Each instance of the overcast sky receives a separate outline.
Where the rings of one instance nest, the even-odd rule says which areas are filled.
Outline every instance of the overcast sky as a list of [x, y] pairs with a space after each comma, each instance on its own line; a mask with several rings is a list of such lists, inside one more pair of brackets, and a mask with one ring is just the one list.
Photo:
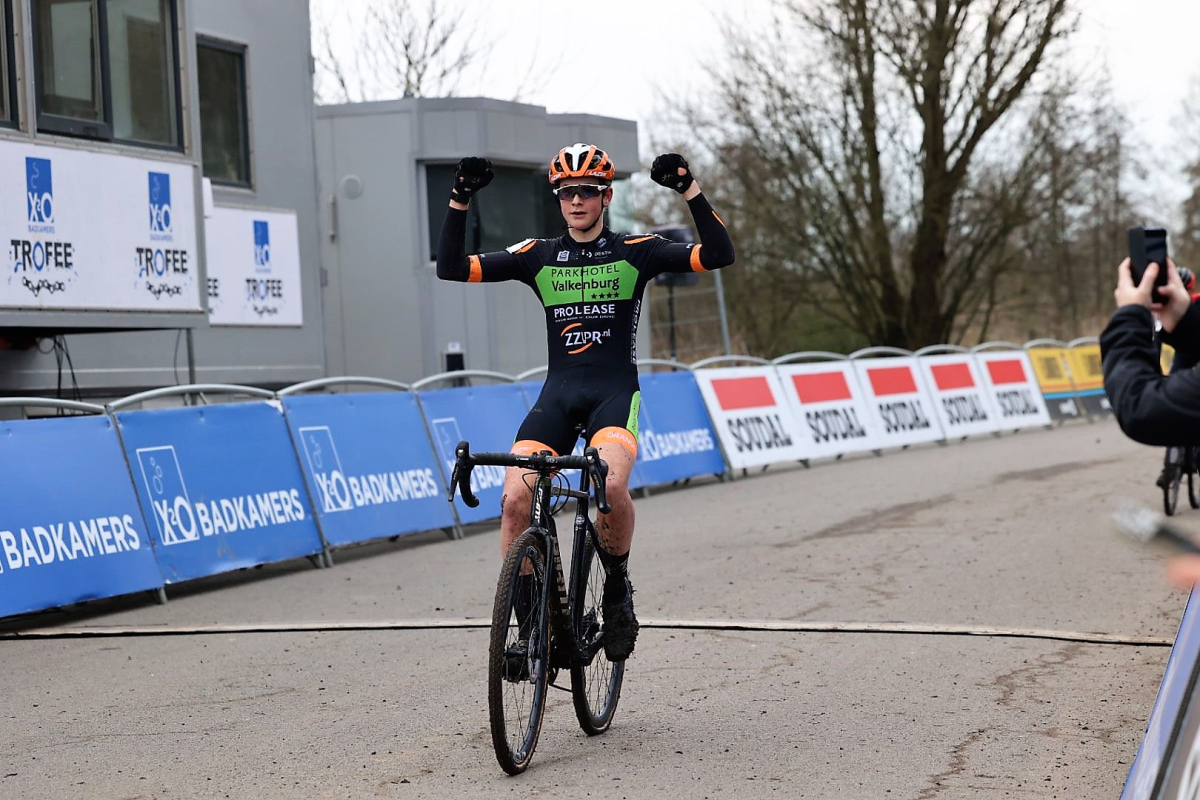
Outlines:
[[[525, 77], [522, 99], [556, 112], [592, 113], [638, 120], [643, 143], [653, 131], [662, 92], [702, 93], [708, 83], [703, 65], [723, 49], [722, 15], [732, 13], [752, 21], [766, 19], [771, 0], [742, 0], [739, 4], [714, 0], [606, 0], [585, 4], [534, 0], [457, 0], [465, 19], [472, 20], [493, 40], [488, 72], [474, 75], [455, 92], [464, 96], [479, 95], [510, 99]], [[1097, 67], [1107, 64], [1118, 100], [1137, 123], [1141, 137], [1152, 144], [1155, 162], [1169, 162], [1172, 151], [1171, 125], [1179, 123], [1180, 106], [1190, 83], [1200, 71], [1200, 3], [1193, 0], [1078, 0], [1082, 24], [1072, 52], [1082, 65]], [[370, 0], [312, 0], [314, 36], [323, 24], [329, 25], [337, 48], [352, 47]], [[1174, 169], [1159, 169], [1163, 190], [1175, 194]], [[431, 0], [410, 0], [418, 6]]]

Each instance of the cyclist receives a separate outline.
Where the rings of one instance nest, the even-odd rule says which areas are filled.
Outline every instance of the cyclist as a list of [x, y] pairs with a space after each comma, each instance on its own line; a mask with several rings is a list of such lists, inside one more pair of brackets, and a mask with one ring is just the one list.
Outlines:
[[[634, 510], [627, 483], [636, 457], [640, 395], [637, 370], [636, 335], [644, 286], [663, 272], [702, 272], [731, 265], [736, 254], [724, 225], [706, 200], [681, 154], [658, 155], [651, 168], [651, 179], [684, 195], [693, 217], [701, 244], [676, 244], [654, 234], [616, 234], [605, 225], [605, 212], [613, 198], [614, 163], [604, 151], [593, 144], [577, 143], [559, 151], [550, 161], [548, 178], [566, 224], [565, 234], [553, 239], [526, 239], [504, 250], [468, 256], [463, 252], [467, 212], [471, 198], [495, 177], [487, 158], [469, 157], [460, 160], [438, 246], [437, 274], [440, 279], [469, 282], [522, 281], [532, 289], [545, 308], [548, 346], [548, 373], [540, 395], [518, 430], [512, 452], [565, 454], [572, 451], [581, 424], [610, 470], [606, 485], [611, 512], [597, 518], [598, 554], [607, 572], [602, 601], [605, 655], [613, 662], [625, 660], [633, 650], [638, 630], [627, 567], [634, 526]], [[521, 470], [508, 469], [501, 504], [501, 547], [505, 553], [528, 523], [532, 495]], [[531, 594], [518, 589], [517, 598]], [[518, 621], [527, 617], [518, 609]]]

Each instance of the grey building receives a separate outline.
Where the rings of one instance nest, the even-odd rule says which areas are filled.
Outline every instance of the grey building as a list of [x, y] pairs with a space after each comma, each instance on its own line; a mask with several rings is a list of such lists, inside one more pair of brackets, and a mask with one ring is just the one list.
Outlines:
[[[439, 282], [434, 271], [434, 255], [457, 160], [468, 154], [490, 157], [498, 176], [473, 202], [468, 221], [468, 252], [499, 250], [527, 238], [559, 235], [564, 221], [547, 183], [548, 160], [562, 147], [578, 141], [597, 143], [612, 155], [622, 180], [638, 167], [636, 122], [586, 115], [548, 114], [543, 107], [481, 98], [412, 99], [317, 108], [317, 163], [328, 235], [322, 237], [322, 262], [326, 270], [325, 314], [330, 372], [377, 375], [407, 382], [443, 370], [447, 351], [461, 351], [466, 367], [514, 374], [546, 363], [544, 313], [529, 288], [517, 283], [469, 285]], [[622, 227], [623, 181], [618, 179], [611, 224]]]
[[0, 269], [0, 395], [109, 397], [192, 380], [276, 387], [332, 374], [368, 374], [410, 382], [443, 369], [447, 350], [462, 351], [467, 367], [515, 372], [545, 363], [543, 314], [528, 289], [520, 285], [462, 286], [436, 281], [432, 256], [456, 160], [467, 154], [487, 155], [497, 164], [498, 178], [471, 212], [471, 250], [498, 249], [530, 236], [555, 235], [563, 224], [545, 182], [546, 163], [556, 149], [576, 141], [595, 141], [609, 150], [624, 171], [637, 168], [636, 123], [592, 116], [547, 114], [541, 107], [481, 99], [421, 99], [321, 108], [313, 106], [308, 4], [296, 0], [0, 0]]
[[[106, 396], [188, 380], [186, 329], [193, 332], [197, 380], [281, 385], [326, 374], [318, 265], [318, 213], [314, 154], [308, 3], [281, 0], [0, 0], [0, 170], [28, 190], [39, 163], [53, 167], [47, 214], [35, 214], [22, 190], [0, 192], [0, 243], [30, 238], [32, 260], [18, 246], [0, 266], [7, 274], [0, 287], [0, 394], [52, 394], [76, 380], [85, 396]], [[272, 227], [275, 262], [298, 249], [288, 280], [289, 325], [264, 316], [259, 325], [209, 323], [216, 270], [205, 260], [206, 236], [213, 236], [213, 208], [227, 216], [255, 218], [268, 211], [284, 211], [295, 234]], [[146, 234], [146, 174], [166, 176], [172, 216], [162, 218], [175, 235], [155, 235], [154, 200], [150, 200], [151, 233]], [[59, 254], [59, 275], [46, 279], [36, 272], [38, 249]], [[277, 296], [284, 281], [260, 265], [259, 288]], [[179, 280], [143, 280], [146, 262]], [[226, 285], [225, 291], [243, 293], [244, 286]], [[263, 314], [273, 311], [270, 302], [257, 306]], [[54, 224], [35, 224], [35, 215]]]

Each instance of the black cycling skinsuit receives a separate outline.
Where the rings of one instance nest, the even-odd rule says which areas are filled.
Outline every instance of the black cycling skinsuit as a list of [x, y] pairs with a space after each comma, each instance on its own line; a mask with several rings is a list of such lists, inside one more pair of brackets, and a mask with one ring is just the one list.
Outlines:
[[528, 239], [504, 250], [467, 257], [463, 252], [467, 212], [449, 207], [442, 229], [437, 254], [437, 274], [440, 279], [468, 282], [520, 281], [529, 286], [543, 303], [547, 322], [548, 372], [543, 391], [518, 432], [515, 440], [538, 442], [560, 454], [570, 452], [576, 439], [575, 424], [583, 424], [590, 435], [610, 427], [625, 428], [636, 440], [638, 392], [636, 333], [645, 284], [663, 272], [709, 271], [734, 263], [734, 249], [724, 225], [701, 193], [688, 202], [702, 244], [676, 244], [654, 234], [618, 234], [605, 227], [592, 242], [579, 243], [566, 234], [554, 239]]

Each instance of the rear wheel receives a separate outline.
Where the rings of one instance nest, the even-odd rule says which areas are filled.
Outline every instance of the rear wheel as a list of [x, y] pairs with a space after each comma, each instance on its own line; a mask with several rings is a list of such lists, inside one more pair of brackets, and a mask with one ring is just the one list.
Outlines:
[[1159, 484], [1163, 491], [1163, 503], [1164, 513], [1168, 516], [1173, 515], [1177, 506], [1180, 487], [1183, 474], [1183, 456], [1181, 448], [1172, 447], [1168, 448], [1163, 472], [1159, 480]]
[[573, 582], [571, 606], [574, 627], [578, 631], [586, 653], [591, 654], [588, 663], [573, 666], [571, 670], [572, 693], [577, 717], [581, 727], [588, 735], [598, 735], [609, 728], [619, 700], [625, 666], [625, 662], [611, 662], [606, 658], [601, 642], [601, 634], [603, 626], [602, 595], [605, 578], [604, 568], [596, 554], [596, 533], [589, 522], [582, 565], [582, 579]]
[[512, 775], [522, 773], [530, 762], [539, 736], [546, 700], [549, 663], [549, 630], [544, 588], [547, 574], [541, 541], [533, 533], [525, 532], [513, 542], [505, 559], [496, 592], [489, 649], [488, 698], [492, 740], [497, 759], [503, 770]]
[[1197, 474], [1199, 450], [1195, 448], [1189, 448], [1188, 460], [1186, 465], [1187, 473], [1188, 491], [1189, 503], [1193, 509], [1200, 509], [1200, 476]]

